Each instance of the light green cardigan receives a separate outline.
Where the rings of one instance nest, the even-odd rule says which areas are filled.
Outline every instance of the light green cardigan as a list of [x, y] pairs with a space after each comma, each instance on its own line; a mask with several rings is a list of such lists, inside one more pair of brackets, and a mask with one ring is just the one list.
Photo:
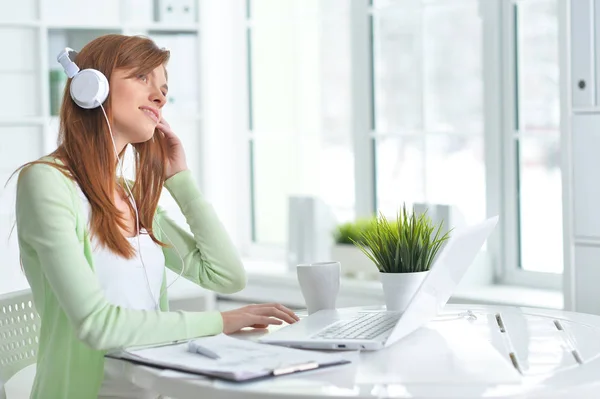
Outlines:
[[[221, 313], [216, 311], [198, 312], [168, 311], [168, 301], [164, 280], [160, 300], [161, 311], [132, 310], [109, 304], [105, 298], [95, 275], [87, 222], [75, 183], [51, 165], [36, 164], [21, 171], [17, 186], [16, 216], [19, 247], [25, 274], [31, 287], [35, 306], [41, 318], [37, 364], [37, 372], [31, 397], [43, 399], [81, 399], [96, 398], [103, 379], [104, 355], [107, 350], [131, 346], [159, 343], [221, 333], [223, 328]], [[182, 256], [185, 264], [183, 277], [205, 288], [223, 293], [232, 293], [242, 289], [246, 282], [246, 275], [239, 255], [212, 207], [202, 196], [190, 172], [183, 171], [165, 181], [165, 188], [170, 192], [182, 211], [193, 235], [188, 233], [167, 216], [160, 206], [156, 213], [154, 231], [160, 241], [170, 244], [163, 233], [167, 235]], [[181, 269], [181, 260], [173, 248], [163, 248], [166, 266], [179, 275]]]

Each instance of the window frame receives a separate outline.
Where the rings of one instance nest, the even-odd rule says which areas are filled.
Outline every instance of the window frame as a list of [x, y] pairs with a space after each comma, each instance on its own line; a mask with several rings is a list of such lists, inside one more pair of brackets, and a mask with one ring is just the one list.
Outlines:
[[501, 207], [502, 213], [506, 215], [503, 219], [504, 223], [501, 253], [503, 258], [501, 272], [498, 276], [499, 283], [555, 290], [560, 290], [562, 282], [562, 274], [524, 270], [521, 266], [519, 237], [521, 233], [519, 222], [519, 163], [515, 142], [528, 136], [519, 130], [517, 119], [520, 112], [519, 107], [518, 41], [517, 8], [520, 0], [499, 3], [498, 13], [501, 36], [500, 58], [502, 67], [500, 73], [503, 93], [502, 98], [502, 132], [500, 136], [500, 141], [502, 169], [502, 203]]

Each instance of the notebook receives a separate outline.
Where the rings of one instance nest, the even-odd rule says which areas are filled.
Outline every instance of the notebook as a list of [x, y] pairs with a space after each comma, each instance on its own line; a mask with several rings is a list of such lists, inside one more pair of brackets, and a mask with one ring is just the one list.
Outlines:
[[140, 348], [131, 348], [107, 353], [106, 357], [124, 360], [139, 364], [155, 367], [214, 377], [226, 380], [239, 382], [255, 380], [350, 363], [350, 361], [338, 354], [310, 351], [258, 343], [252, 341], [237, 339], [224, 334], [200, 338], [192, 341], [209, 348], [220, 356], [217, 360], [188, 350], [189, 341], [166, 345]]

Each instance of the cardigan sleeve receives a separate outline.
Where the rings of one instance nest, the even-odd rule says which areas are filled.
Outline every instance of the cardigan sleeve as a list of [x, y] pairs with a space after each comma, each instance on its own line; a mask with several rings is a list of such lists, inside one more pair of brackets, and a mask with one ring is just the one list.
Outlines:
[[164, 209], [158, 208], [156, 222], [159, 228], [159, 233], [167, 246], [163, 250], [167, 267], [179, 275], [183, 269], [182, 275], [187, 279], [205, 288], [222, 293], [231, 293], [239, 291], [245, 287], [246, 281], [246, 273], [239, 254], [211, 204], [203, 197], [190, 171], [185, 170], [174, 175], [165, 182], [165, 187], [176, 201], [184, 216], [192, 234], [186, 231], [169, 217]]
[[167, 342], [221, 333], [223, 326], [220, 312], [190, 312], [178, 311], [168, 312], [128, 309], [110, 304], [105, 297], [97, 279], [84, 254], [83, 245], [76, 233], [77, 217], [72, 194], [68, 184], [73, 184], [54, 167], [42, 164], [37, 164], [20, 171], [17, 187], [16, 216], [19, 244], [23, 259], [23, 267], [33, 272], [41, 272], [51, 290], [47, 295], [54, 295], [80, 340], [97, 350], [103, 350]]

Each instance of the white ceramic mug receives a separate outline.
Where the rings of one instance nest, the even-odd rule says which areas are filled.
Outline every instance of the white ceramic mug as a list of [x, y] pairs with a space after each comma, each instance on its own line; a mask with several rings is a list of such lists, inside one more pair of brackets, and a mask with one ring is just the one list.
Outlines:
[[335, 309], [337, 297], [339, 292], [340, 282], [341, 266], [339, 262], [319, 262], [308, 264], [300, 264], [296, 266], [298, 281], [307, 307], [308, 315], [324, 309]]

